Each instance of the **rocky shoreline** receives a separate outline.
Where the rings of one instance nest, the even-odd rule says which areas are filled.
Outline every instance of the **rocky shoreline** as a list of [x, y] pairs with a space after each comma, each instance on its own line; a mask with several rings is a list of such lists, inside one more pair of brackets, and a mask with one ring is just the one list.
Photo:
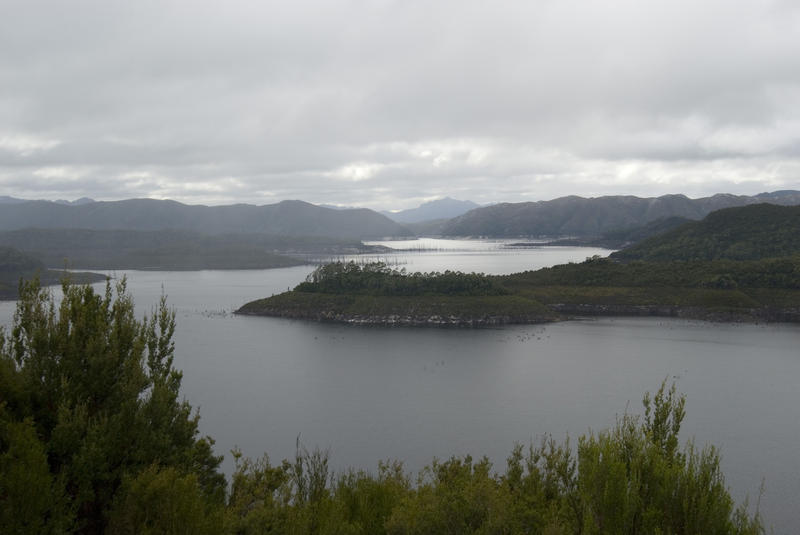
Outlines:
[[605, 316], [614, 317], [666, 317], [699, 320], [721, 323], [800, 323], [800, 308], [781, 308], [769, 307], [745, 309], [724, 309], [663, 305], [634, 305], [568, 304], [559, 303], [547, 305], [553, 315], [526, 315], [520, 316], [498, 315], [475, 316], [402, 314], [371, 315], [349, 314], [331, 310], [313, 310], [294, 308], [265, 307], [256, 309], [242, 307], [234, 313], [241, 315], [275, 317], [368, 326], [455, 327], [485, 327], [516, 324], [536, 324], [567, 320], [577, 317]]
[[256, 310], [243, 308], [236, 310], [235, 314], [242, 315], [276, 317], [367, 326], [451, 327], [485, 327], [512, 324], [529, 324], [548, 323], [562, 319], [556, 315], [548, 316], [532, 315], [524, 316], [488, 315], [477, 317], [470, 316], [444, 315], [399, 314], [373, 315], [347, 314], [329, 310], [303, 310], [295, 309], [263, 308]]

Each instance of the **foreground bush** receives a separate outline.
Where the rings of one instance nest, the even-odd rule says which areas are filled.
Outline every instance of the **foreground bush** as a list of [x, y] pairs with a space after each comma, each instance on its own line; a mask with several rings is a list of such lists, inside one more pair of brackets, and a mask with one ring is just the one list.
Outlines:
[[334, 478], [327, 470], [327, 457], [318, 451], [310, 454], [301, 449], [295, 462], [273, 467], [265, 457], [256, 463], [239, 459], [233, 482], [229, 523], [234, 533], [269, 533], [510, 534], [538, 533], [559, 534], [756, 534], [765, 532], [758, 514], [751, 518], [744, 506], [736, 507], [724, 483], [717, 452], [712, 446], [698, 450], [691, 441], [680, 448], [678, 435], [684, 414], [684, 398], [663, 385], [654, 396], [644, 396], [644, 416], [625, 415], [608, 431], [580, 436], [576, 447], [547, 438], [538, 447], [514, 447], [503, 473], [495, 473], [489, 460], [466, 457], [434, 462], [423, 470], [414, 485], [398, 463], [381, 465], [376, 475], [352, 471]]
[[680, 444], [679, 433], [684, 414], [684, 398], [663, 384], [654, 396], [645, 395], [643, 416], [624, 415], [611, 430], [580, 436], [576, 445], [547, 438], [537, 446], [513, 448], [503, 472], [496, 472], [489, 460], [466, 457], [435, 460], [413, 480], [398, 462], [381, 464], [375, 474], [356, 470], [334, 475], [329, 469], [327, 453], [298, 446], [296, 458], [273, 466], [266, 455], [255, 461], [233, 452], [236, 468], [228, 490], [218, 468], [221, 458], [213, 455], [211, 439], [198, 436], [198, 417], [187, 403], [179, 400], [181, 375], [172, 365], [174, 317], [163, 301], [150, 319], [136, 320], [124, 282], [99, 296], [89, 287], [64, 285], [64, 299], [57, 307], [52, 296], [34, 283], [23, 286], [11, 333], [0, 332], [0, 533], [109, 533], [466, 534], [621, 534], [756, 534], [764, 532], [758, 513], [749, 517], [745, 506], [736, 507], [725, 485], [717, 450]]
[[[217, 470], [222, 458], [213, 455], [211, 439], [198, 436], [198, 417], [180, 397], [181, 373], [172, 368], [174, 317], [163, 301], [150, 319], [137, 320], [124, 281], [113, 288], [108, 284], [104, 295], [97, 295], [90, 286], [63, 285], [63, 299], [57, 306], [51, 294], [36, 283], [23, 284], [11, 333], [0, 333], [0, 499], [0, 519], [7, 523], [0, 532], [59, 532], [104, 533], [114, 506], [126, 490], [140, 488], [122, 483], [132, 481], [155, 465], [194, 477], [205, 502], [224, 504], [225, 480]], [[19, 493], [27, 489], [37, 489], [35, 501]]]

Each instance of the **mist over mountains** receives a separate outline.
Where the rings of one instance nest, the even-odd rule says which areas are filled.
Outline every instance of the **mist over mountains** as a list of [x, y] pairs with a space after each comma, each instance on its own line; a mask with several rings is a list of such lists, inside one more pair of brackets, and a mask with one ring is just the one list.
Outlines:
[[394, 212], [382, 211], [382, 214], [399, 223], [417, 223], [442, 219], [450, 219], [461, 215], [473, 209], [481, 206], [469, 200], [463, 201], [447, 197], [445, 198], [427, 202], [422, 204], [417, 208], [402, 210]]

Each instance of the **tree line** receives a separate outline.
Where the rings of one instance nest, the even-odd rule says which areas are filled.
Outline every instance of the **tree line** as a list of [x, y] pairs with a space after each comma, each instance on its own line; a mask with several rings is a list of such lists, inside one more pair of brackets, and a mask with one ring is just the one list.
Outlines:
[[361, 264], [352, 261], [330, 263], [319, 266], [307, 277], [306, 281], [296, 286], [294, 290], [302, 292], [391, 296], [413, 296], [434, 294], [472, 296], [503, 295], [509, 293], [492, 278], [481, 273], [467, 273], [452, 271], [424, 273], [420, 272], [409, 273], [404, 269], [395, 269], [382, 262]]

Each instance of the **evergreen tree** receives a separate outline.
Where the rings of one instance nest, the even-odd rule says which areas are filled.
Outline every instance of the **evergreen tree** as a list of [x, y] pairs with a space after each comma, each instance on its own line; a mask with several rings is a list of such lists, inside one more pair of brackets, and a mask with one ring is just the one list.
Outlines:
[[[184, 475], [194, 474], [205, 502], [223, 504], [226, 481], [217, 470], [222, 458], [213, 455], [211, 438], [199, 437], [198, 416], [180, 396], [181, 373], [173, 368], [174, 313], [167, 308], [164, 298], [150, 319], [136, 320], [133, 303], [123, 280], [114, 286], [108, 282], [104, 294], [98, 294], [89, 286], [63, 285], [63, 298], [58, 305], [52, 294], [35, 281], [20, 285], [20, 297], [10, 335], [0, 337], [0, 378], [4, 439], [0, 444], [0, 454], [5, 458], [21, 455], [19, 446], [23, 440], [32, 443], [24, 461], [34, 469], [22, 475], [14, 463], [2, 463], [0, 478], [8, 483], [0, 497], [0, 508], [11, 507], [21, 486], [14, 483], [17, 477], [37, 477], [37, 486], [50, 488], [51, 502], [65, 506], [49, 511], [53, 525], [64, 526], [81, 533], [101, 533], [106, 529], [113, 503], [125, 481], [132, 480], [153, 466], [171, 468]], [[43, 453], [48, 471], [37, 476], [42, 466], [37, 450]]]

